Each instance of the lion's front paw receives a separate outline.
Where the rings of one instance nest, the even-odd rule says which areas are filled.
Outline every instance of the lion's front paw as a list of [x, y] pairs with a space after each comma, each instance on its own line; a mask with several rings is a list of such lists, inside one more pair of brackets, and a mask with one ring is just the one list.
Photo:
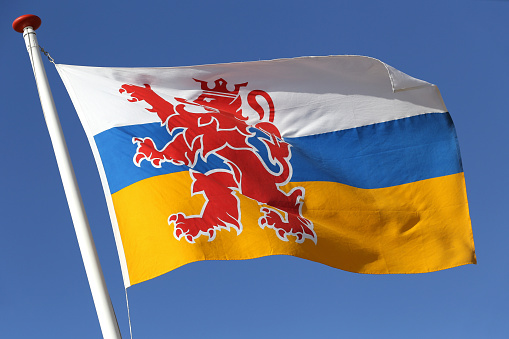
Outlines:
[[151, 95], [153, 92], [150, 86], [151, 85], [145, 84], [144, 87], [133, 85], [131, 85], [123, 84], [119, 90], [120, 93], [126, 93], [130, 95], [130, 99], [126, 99], [130, 102], [145, 101], [146, 101], [147, 97]]
[[136, 166], [140, 167], [141, 162], [144, 160], [150, 161], [153, 166], [157, 168], [161, 168], [161, 160], [164, 160], [159, 156], [160, 152], [156, 148], [155, 144], [151, 138], [138, 138], [134, 137], [132, 140], [134, 144], [138, 145], [136, 152], [134, 156], [133, 161]]

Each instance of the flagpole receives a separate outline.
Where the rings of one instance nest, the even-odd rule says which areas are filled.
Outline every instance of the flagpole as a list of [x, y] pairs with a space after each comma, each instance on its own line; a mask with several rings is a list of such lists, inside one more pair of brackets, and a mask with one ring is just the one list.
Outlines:
[[89, 284], [104, 339], [120, 339], [121, 335], [102, 271], [85, 211], [64, 137], [40, 53], [35, 31], [41, 24], [40, 18], [34, 15], [23, 15], [14, 20], [12, 25], [15, 30], [23, 34], [31, 62], [44, 115], [50, 136], [68, 203]]

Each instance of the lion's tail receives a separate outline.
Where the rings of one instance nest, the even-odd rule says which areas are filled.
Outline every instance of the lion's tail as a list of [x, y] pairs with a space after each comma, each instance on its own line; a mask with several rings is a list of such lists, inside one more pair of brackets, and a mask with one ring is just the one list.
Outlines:
[[291, 154], [290, 149], [291, 145], [284, 141], [271, 134], [271, 140], [263, 139], [263, 141], [266, 145], [269, 151], [269, 156], [278, 163], [282, 166], [282, 170], [278, 176], [278, 182], [282, 183], [288, 180], [291, 174], [291, 165], [289, 161]]

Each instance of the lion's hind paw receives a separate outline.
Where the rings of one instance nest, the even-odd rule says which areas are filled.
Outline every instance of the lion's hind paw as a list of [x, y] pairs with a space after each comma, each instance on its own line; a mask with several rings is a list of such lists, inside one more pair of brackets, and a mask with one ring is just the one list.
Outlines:
[[187, 242], [191, 243], [195, 243], [195, 240], [201, 235], [208, 236], [209, 240], [208, 241], [214, 240], [216, 236], [216, 230], [212, 227], [204, 226], [201, 218], [195, 216], [187, 217], [182, 213], [178, 213], [170, 216], [167, 222], [171, 225], [173, 223], [175, 224], [174, 231], [174, 237], [178, 240], [185, 238]]
[[[289, 241], [288, 236], [296, 236], [296, 243], [303, 243], [306, 239], [310, 239], [316, 244], [317, 239], [316, 234], [313, 229], [313, 223], [309, 220], [299, 215], [280, 211], [266, 207], [262, 207], [260, 211], [264, 214], [259, 220], [259, 224], [262, 229], [266, 227], [275, 230], [277, 237], [283, 241]], [[282, 216], [286, 213], [286, 218]]]

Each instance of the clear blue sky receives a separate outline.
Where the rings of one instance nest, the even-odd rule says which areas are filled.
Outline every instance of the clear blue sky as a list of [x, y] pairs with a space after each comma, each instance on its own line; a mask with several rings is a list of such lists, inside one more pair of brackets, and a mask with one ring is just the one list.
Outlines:
[[[398, 1], [361, 0], [357, 1], [97, 1], [0, 1], [0, 78], [2, 159], [0, 169], [0, 338], [100, 338], [100, 330], [42, 112], [29, 60], [21, 34], [12, 31], [11, 22], [23, 13], [41, 16], [43, 23], [37, 32], [39, 42], [58, 63], [98, 66], [172, 66], [258, 60], [312, 55], [357, 54], [375, 57], [406, 73], [438, 85], [455, 123], [461, 147], [478, 263], [431, 274], [373, 276], [350, 273], [293, 257], [274, 257], [234, 262], [201, 262], [187, 265], [163, 276], [128, 289], [133, 338], [509, 338], [509, 224], [504, 215], [508, 208], [508, 155], [509, 1], [466, 0]], [[53, 65], [46, 61], [46, 68], [123, 338], [130, 338], [122, 277], [104, 197], [92, 154], [68, 95]]]

